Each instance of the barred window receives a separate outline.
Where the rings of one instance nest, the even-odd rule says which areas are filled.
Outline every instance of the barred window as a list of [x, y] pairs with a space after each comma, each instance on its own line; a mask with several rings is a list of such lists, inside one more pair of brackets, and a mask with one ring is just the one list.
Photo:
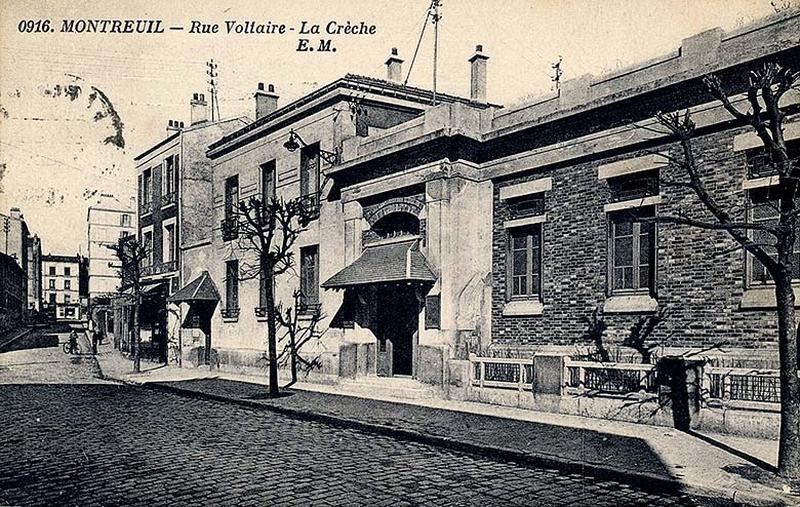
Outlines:
[[[770, 191], [770, 186], [766, 188], [751, 190], [749, 194], [750, 200], [749, 221], [754, 224], [773, 225], [778, 223], [779, 213], [779, 204], [777, 198]], [[748, 280], [751, 285], [760, 285], [772, 283], [772, 277], [764, 265], [748, 253]], [[757, 244], [769, 254], [774, 257], [777, 253], [775, 244], [776, 240], [774, 236], [767, 231], [753, 230], [750, 236], [753, 240]], [[797, 259], [794, 266], [793, 279], [800, 279], [800, 238], [797, 238], [793, 250]], [[800, 207], [800, 198], [796, 204]]]
[[611, 198], [612, 202], [616, 202], [655, 196], [659, 194], [659, 171], [656, 169], [627, 175], [610, 178], [608, 180], [609, 187], [611, 191]]

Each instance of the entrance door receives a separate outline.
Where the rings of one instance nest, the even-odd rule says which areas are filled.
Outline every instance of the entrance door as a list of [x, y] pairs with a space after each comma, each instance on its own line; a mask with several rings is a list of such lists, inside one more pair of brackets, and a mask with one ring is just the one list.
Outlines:
[[391, 375], [412, 375], [413, 371], [414, 342], [418, 326], [419, 304], [413, 287], [398, 286], [382, 289], [378, 299], [378, 304], [379, 340], [385, 340], [391, 343], [392, 363]]

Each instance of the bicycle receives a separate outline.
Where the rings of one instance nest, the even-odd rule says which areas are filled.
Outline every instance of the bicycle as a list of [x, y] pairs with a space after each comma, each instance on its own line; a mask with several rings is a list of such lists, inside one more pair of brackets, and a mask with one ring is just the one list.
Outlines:
[[[65, 342], [62, 346], [62, 349], [65, 354], [70, 354], [69, 346], [69, 342]], [[80, 346], [77, 342], [72, 353], [73, 354], [79, 355], [81, 354], [81, 350]]]

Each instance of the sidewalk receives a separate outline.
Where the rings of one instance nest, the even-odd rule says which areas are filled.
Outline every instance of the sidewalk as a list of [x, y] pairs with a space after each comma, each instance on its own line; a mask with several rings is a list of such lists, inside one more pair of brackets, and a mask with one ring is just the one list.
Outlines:
[[726, 500], [729, 505], [800, 505], [800, 496], [783, 494], [781, 480], [754, 463], [761, 461], [773, 467], [777, 460], [777, 442], [716, 435], [693, 436], [674, 429], [548, 413], [469, 402], [435, 399], [414, 400], [372, 399], [342, 395], [335, 386], [300, 384], [294, 385], [290, 396], [273, 399], [267, 398], [264, 378], [189, 368], [158, 366], [143, 362], [143, 373], [131, 375], [131, 362], [106, 345], [101, 347], [97, 358], [105, 377], [129, 383], [139, 383], [185, 395], [215, 399], [364, 430], [515, 462], [620, 480], [650, 489], [680, 491], [707, 499]]

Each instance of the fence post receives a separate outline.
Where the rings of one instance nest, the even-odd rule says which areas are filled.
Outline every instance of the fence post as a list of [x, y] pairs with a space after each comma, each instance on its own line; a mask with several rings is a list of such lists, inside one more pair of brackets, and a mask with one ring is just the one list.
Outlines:
[[480, 374], [479, 383], [479, 387], [483, 388], [484, 386], [485, 370], [485, 364], [483, 360], [479, 360], [479, 376]]

